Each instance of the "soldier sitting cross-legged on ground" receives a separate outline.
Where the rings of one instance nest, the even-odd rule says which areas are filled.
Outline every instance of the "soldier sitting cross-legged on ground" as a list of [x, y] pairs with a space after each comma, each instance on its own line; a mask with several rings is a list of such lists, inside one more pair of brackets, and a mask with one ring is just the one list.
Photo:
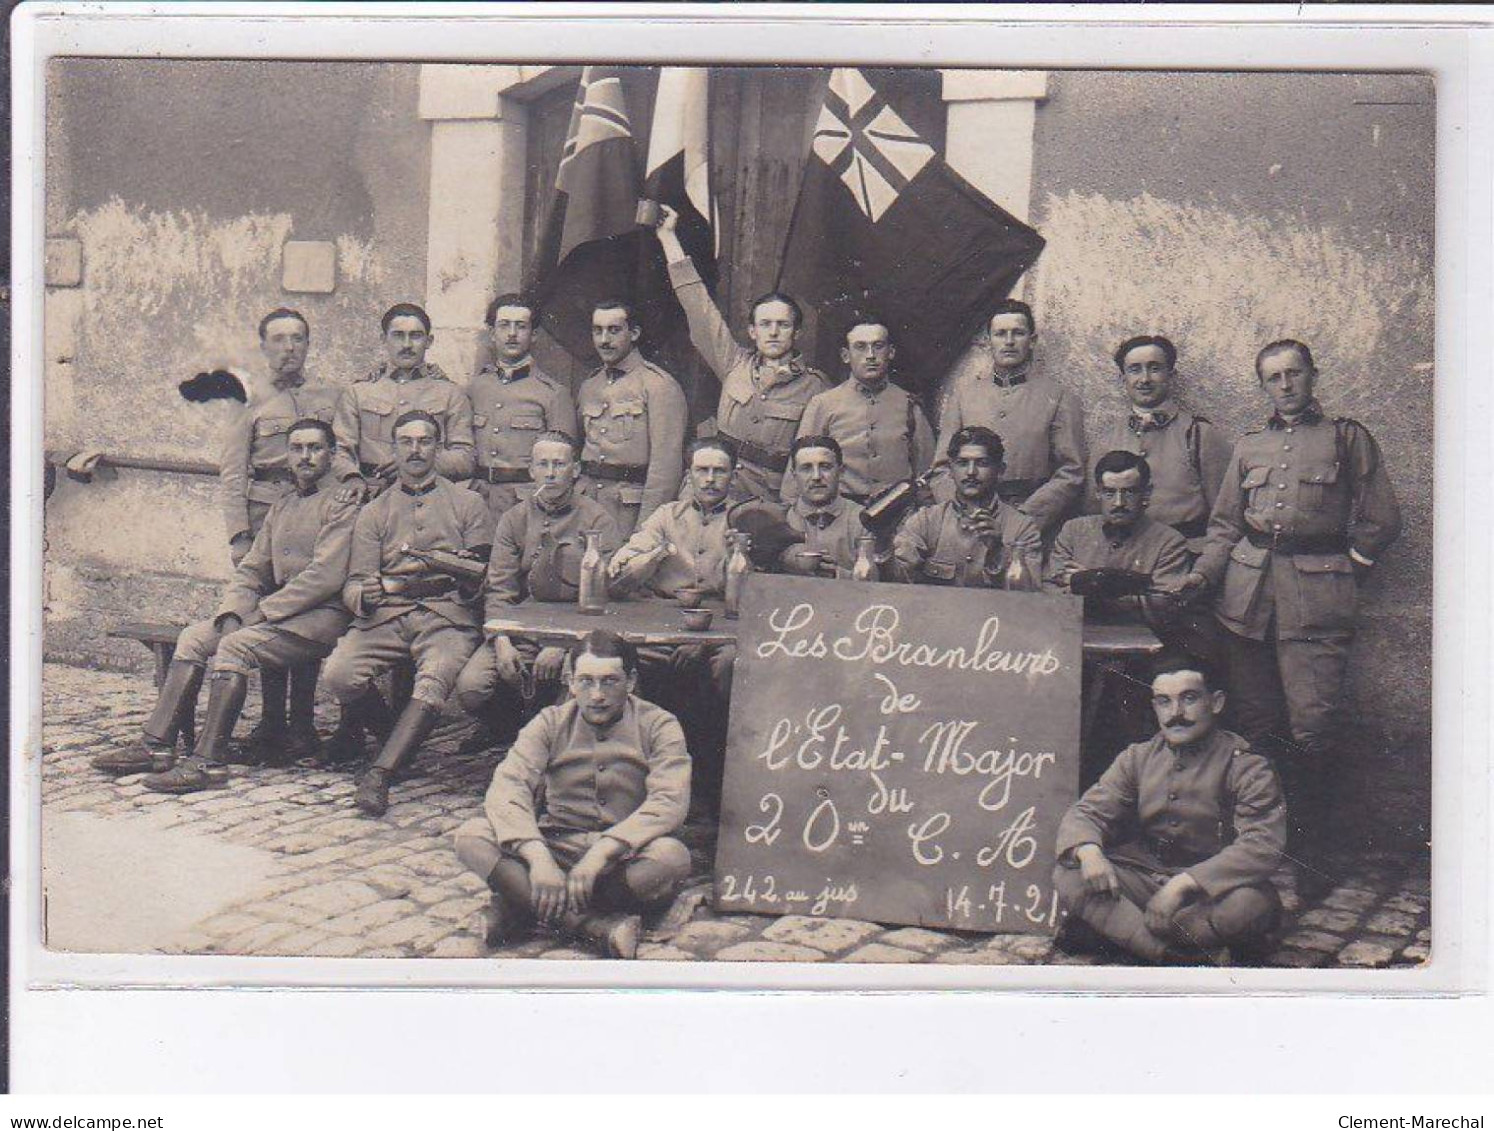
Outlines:
[[492, 893], [485, 937], [495, 947], [537, 922], [557, 926], [601, 945], [609, 957], [635, 958], [641, 927], [640, 911], [665, 908], [691, 869], [688, 849], [672, 835], [684, 822], [690, 799], [691, 763], [681, 726], [670, 712], [636, 697], [637, 655], [633, 646], [609, 631], [590, 632], [572, 657], [571, 699], [542, 711], [521, 732], [495, 773], [485, 799], [485, 815], [467, 822], [455, 832], [455, 849], [464, 864], [487, 882]]
[[[294, 490], [273, 503], [235, 575], [214, 618], [184, 630], [139, 746], [102, 755], [92, 761], [96, 768], [117, 774], [157, 770], [143, 780], [148, 789], [178, 794], [225, 785], [225, 746], [245, 700], [248, 676], [256, 668], [273, 667], [281, 670], [318, 661], [329, 654], [350, 620], [340, 598], [348, 568], [350, 542], [361, 491], [339, 490], [328, 474], [334, 445], [331, 425], [318, 419], [302, 419], [288, 428], [286, 463], [294, 480]], [[209, 661], [213, 670], [207, 715], [193, 756], [177, 764], [174, 746], [185, 722], [191, 718]], [[286, 758], [286, 748], [257, 748], [263, 756]]]
[[1216, 725], [1226, 699], [1210, 666], [1197, 658], [1174, 652], [1155, 662], [1151, 687], [1159, 733], [1123, 750], [1096, 784], [1071, 806], [1059, 826], [1054, 884], [1069, 918], [1060, 937], [1061, 945], [1076, 946], [1084, 932], [1076, 920], [1110, 943], [1148, 962], [1208, 961], [1228, 946], [1238, 960], [1254, 955], [1280, 915], [1280, 900], [1270, 878], [1286, 847], [1286, 813], [1278, 780], [1270, 762], [1238, 736]]

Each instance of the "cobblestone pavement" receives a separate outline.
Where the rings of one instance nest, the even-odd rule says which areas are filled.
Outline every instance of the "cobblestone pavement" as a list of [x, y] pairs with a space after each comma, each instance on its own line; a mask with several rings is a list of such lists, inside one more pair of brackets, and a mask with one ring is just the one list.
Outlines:
[[[304, 768], [236, 768], [232, 787], [178, 798], [146, 792], [136, 777], [112, 779], [89, 767], [92, 755], [136, 738], [154, 696], [150, 679], [50, 664], [44, 670], [43, 825], [109, 821], [112, 828], [141, 829], [141, 836], [256, 850], [267, 865], [251, 884], [229, 885], [213, 912], [154, 941], [148, 948], [164, 952], [256, 955], [480, 957], [488, 954], [480, 936], [485, 885], [462, 870], [449, 837], [458, 823], [477, 814], [496, 754], [459, 755], [460, 724], [439, 731], [410, 777], [397, 785], [385, 820], [366, 819], [351, 807], [352, 775]], [[1063, 954], [1045, 937], [1026, 935], [981, 936], [920, 928], [888, 928], [852, 920], [717, 914], [707, 901], [713, 831], [692, 823], [684, 832], [695, 859], [695, 881], [639, 952], [640, 959], [681, 960], [992, 964], [1093, 964], [1098, 959]], [[1318, 905], [1296, 910], [1268, 964], [1280, 967], [1381, 967], [1414, 965], [1426, 961], [1430, 947], [1428, 857], [1365, 851], [1342, 858], [1338, 886]], [[546, 933], [501, 950], [505, 957], [589, 959], [592, 953]], [[253, 702], [239, 734], [255, 722]], [[54, 900], [68, 886], [59, 876]]]

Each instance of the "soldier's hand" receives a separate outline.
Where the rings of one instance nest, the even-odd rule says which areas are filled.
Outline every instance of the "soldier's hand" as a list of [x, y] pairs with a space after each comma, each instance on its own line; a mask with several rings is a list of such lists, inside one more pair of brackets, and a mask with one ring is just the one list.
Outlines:
[[397, 461], [392, 459], [377, 465], [374, 469], [374, 476], [380, 480], [387, 480], [393, 477], [397, 474]]
[[679, 216], [677, 210], [667, 204], [659, 203], [660, 219], [656, 229], [660, 232], [668, 232], [672, 234], [676, 232]]
[[532, 908], [537, 919], [544, 923], [553, 923], [567, 910], [567, 878], [548, 850], [543, 848], [525, 857], [529, 867], [529, 874], [532, 896]]
[[228, 613], [219, 618], [217, 623], [221, 635], [226, 636], [240, 629], [243, 625], [242, 619], [236, 614]]
[[341, 504], [348, 504], [361, 505], [364, 501], [368, 490], [361, 480], [346, 480], [341, 488], [334, 494], [334, 502]]
[[1185, 872], [1174, 877], [1161, 887], [1148, 902], [1144, 911], [1144, 918], [1147, 929], [1156, 936], [1165, 937], [1170, 936], [1173, 920], [1189, 899], [1197, 885]]
[[984, 511], [968, 522], [968, 530], [978, 538], [987, 542], [999, 542], [1001, 535], [993, 514]]
[[1115, 895], [1119, 893], [1119, 881], [1113, 865], [1097, 845], [1087, 844], [1079, 847], [1075, 852], [1086, 891], [1098, 895]]
[[610, 855], [602, 840], [587, 851], [572, 869], [567, 880], [567, 898], [570, 909], [578, 913], [584, 913], [589, 907], [597, 881], [610, 862]]
[[554, 682], [561, 679], [567, 655], [566, 649], [556, 646], [550, 646], [541, 649], [536, 658], [534, 666], [536, 678], [544, 682]]
[[494, 637], [493, 646], [497, 670], [501, 679], [514, 686], [519, 686], [522, 680], [522, 657], [507, 636]]
[[1201, 573], [1197, 571], [1191, 571], [1183, 578], [1176, 591], [1177, 600], [1184, 602], [1191, 601], [1203, 593], [1208, 584], [1207, 578]]
[[371, 609], [380, 606], [386, 594], [381, 577], [369, 577], [363, 579], [361, 590], [361, 601], [364, 607]]
[[229, 546], [232, 566], [237, 567], [246, 555], [253, 543], [253, 537], [247, 532], [240, 532], [231, 539]]

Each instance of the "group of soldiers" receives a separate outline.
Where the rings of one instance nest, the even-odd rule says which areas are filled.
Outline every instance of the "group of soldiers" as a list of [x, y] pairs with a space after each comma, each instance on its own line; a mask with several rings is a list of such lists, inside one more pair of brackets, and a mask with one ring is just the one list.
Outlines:
[[[1258, 938], [1276, 912], [1268, 876], [1289, 841], [1304, 885], [1320, 881], [1357, 584], [1398, 533], [1398, 508], [1375, 441], [1363, 425], [1323, 413], [1309, 346], [1286, 339], [1263, 347], [1255, 365], [1270, 417], [1236, 443], [1173, 398], [1178, 351], [1166, 337], [1130, 337], [1114, 354], [1131, 409], [1088, 450], [1079, 400], [1037, 364], [1034, 312], [1019, 300], [1001, 301], [988, 319], [989, 372], [949, 390], [936, 434], [916, 399], [892, 380], [897, 348], [874, 314], [845, 327], [842, 383], [806, 366], [795, 346], [803, 316], [795, 299], [775, 291], [748, 304], [747, 344], [737, 341], [679, 242], [668, 207], [656, 231], [696, 348], [721, 379], [715, 424], [687, 444], [687, 404], [677, 380], [638, 351], [642, 327], [626, 299], [599, 302], [591, 315], [598, 367], [577, 390], [543, 372], [530, 353], [540, 311], [526, 295], [502, 294], [487, 309], [494, 358], [463, 388], [426, 359], [432, 322], [419, 305], [397, 303], [380, 320], [385, 362], [342, 389], [305, 381], [310, 325], [298, 311], [275, 309], [258, 326], [274, 393], [249, 405], [227, 440], [221, 475], [234, 576], [215, 615], [183, 632], [139, 745], [100, 756], [100, 770], [144, 774], [146, 788], [178, 793], [227, 785], [229, 761], [359, 764], [355, 805], [376, 817], [450, 698], [483, 721], [490, 743], [512, 742], [487, 794], [484, 816], [457, 831], [457, 853], [493, 890], [486, 937], [494, 944], [537, 921], [568, 926], [620, 956], [636, 950], [639, 910], [668, 900], [689, 871], [689, 854], [676, 838], [692, 796], [714, 799], [735, 652], [728, 644], [641, 650], [603, 630], [569, 653], [483, 629], [519, 601], [577, 601], [583, 549], [600, 552], [612, 596], [721, 595], [732, 555], [749, 550], [752, 567], [816, 577], [1085, 593], [1096, 614], [1144, 619], [1170, 647], [1149, 682], [1159, 732], [1125, 750], [1071, 810], [1060, 829], [1057, 885], [1071, 919], [1146, 960]], [[263, 718], [244, 744], [229, 742], [254, 669], [263, 683]], [[322, 741], [311, 720], [319, 664], [322, 682], [341, 707], [336, 733]], [[211, 690], [194, 750], [177, 755], [205, 679]], [[404, 669], [408, 702], [386, 700], [379, 677]]]

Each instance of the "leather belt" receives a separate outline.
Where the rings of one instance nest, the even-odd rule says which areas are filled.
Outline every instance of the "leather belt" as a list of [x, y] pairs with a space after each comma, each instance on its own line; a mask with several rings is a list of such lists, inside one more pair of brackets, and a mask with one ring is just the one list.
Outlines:
[[1142, 843], [1149, 853], [1160, 863], [1167, 867], [1186, 868], [1199, 862], [1199, 853], [1187, 851], [1173, 841], [1159, 837], [1143, 837]]
[[997, 486], [997, 495], [1005, 502], [1016, 504], [1024, 503], [1044, 481], [1036, 479], [1002, 479]]
[[788, 467], [790, 457], [788, 451], [776, 451], [745, 440], [741, 440], [719, 430], [716, 437], [734, 450], [739, 461], [745, 461], [776, 473], [784, 473]]
[[1309, 554], [1347, 554], [1349, 549], [1348, 540], [1344, 535], [1273, 535], [1251, 530], [1246, 533], [1247, 540], [1255, 547], [1286, 555]]
[[502, 484], [525, 483], [529, 482], [531, 478], [528, 468], [488, 467], [478, 467], [476, 478], [492, 484]]
[[593, 461], [582, 461], [582, 473], [594, 479], [630, 483], [640, 485], [646, 484], [648, 470], [647, 466], [637, 466], [619, 465]]
[[292, 483], [294, 478], [291, 472], [284, 468], [254, 468], [251, 474], [252, 481], [261, 483], [272, 482]]

